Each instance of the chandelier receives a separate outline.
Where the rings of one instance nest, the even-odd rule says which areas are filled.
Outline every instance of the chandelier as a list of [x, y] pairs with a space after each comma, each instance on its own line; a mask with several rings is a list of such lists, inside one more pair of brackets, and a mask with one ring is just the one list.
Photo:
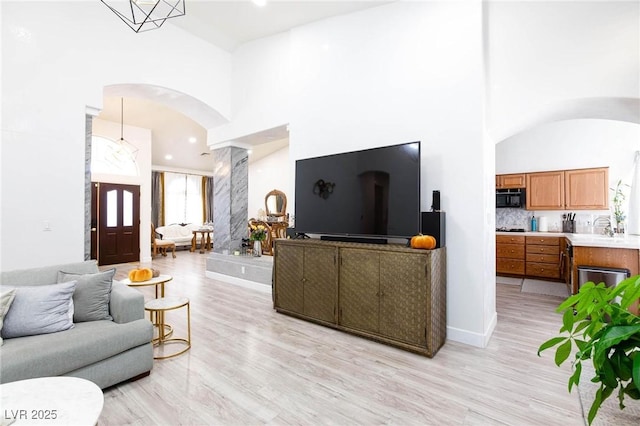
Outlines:
[[185, 0], [100, 0], [110, 9], [124, 22], [137, 33], [147, 31], [161, 27], [167, 19], [185, 15]]

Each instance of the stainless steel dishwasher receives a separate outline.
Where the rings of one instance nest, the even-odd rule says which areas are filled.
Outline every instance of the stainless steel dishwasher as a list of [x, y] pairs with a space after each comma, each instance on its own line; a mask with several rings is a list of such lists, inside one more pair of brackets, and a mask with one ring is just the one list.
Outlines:
[[578, 266], [578, 281], [579, 289], [585, 283], [591, 281], [597, 284], [604, 282], [607, 287], [615, 287], [620, 282], [630, 276], [630, 272], [628, 269], [591, 266]]

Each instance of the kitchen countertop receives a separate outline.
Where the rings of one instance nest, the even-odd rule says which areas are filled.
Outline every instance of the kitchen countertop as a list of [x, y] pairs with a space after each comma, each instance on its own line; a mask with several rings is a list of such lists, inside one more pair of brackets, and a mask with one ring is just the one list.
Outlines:
[[530, 231], [524, 232], [516, 232], [496, 231], [496, 235], [525, 236], [537, 236], [560, 237], [565, 237], [570, 241], [573, 246], [614, 248], [627, 249], [636, 249], [640, 250], [640, 236], [633, 235], [629, 235], [609, 237], [604, 235], [592, 234], [581, 234], [554, 232], [534, 232]]

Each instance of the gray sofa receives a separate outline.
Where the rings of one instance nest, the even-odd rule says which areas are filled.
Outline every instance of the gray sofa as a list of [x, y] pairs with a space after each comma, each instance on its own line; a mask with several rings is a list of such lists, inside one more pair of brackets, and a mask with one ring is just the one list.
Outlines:
[[[151, 344], [153, 329], [149, 320], [144, 318], [144, 297], [140, 292], [119, 282], [114, 279], [108, 308], [114, 321], [103, 320], [76, 323], [73, 328], [54, 333], [12, 338], [5, 338], [0, 350], [0, 384], [24, 379], [48, 376], [73, 376], [88, 379], [102, 388], [108, 387], [126, 380], [148, 374], [153, 366], [153, 349]], [[58, 272], [63, 271], [79, 274], [95, 273], [99, 271], [95, 261], [84, 262], [5, 272], [0, 273], [0, 285], [10, 287], [44, 285], [56, 283]]]

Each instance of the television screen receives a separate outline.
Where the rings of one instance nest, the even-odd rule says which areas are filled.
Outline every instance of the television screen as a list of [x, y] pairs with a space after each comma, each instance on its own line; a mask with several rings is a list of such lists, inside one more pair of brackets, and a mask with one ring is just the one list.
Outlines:
[[295, 188], [295, 229], [297, 233], [348, 236], [398, 237], [402, 238], [416, 235], [420, 230], [420, 141], [402, 144], [300, 160], [296, 161]]

